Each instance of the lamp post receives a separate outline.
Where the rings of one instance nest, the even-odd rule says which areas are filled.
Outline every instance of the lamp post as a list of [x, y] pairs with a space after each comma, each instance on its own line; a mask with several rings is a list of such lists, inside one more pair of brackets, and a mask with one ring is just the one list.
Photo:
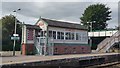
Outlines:
[[[14, 34], [16, 34], [16, 26], [17, 18], [16, 20], [17, 12], [18, 11], [22, 10], [19, 8], [19, 9], [12, 11], [15, 12], [15, 25]], [[13, 51], [13, 56], [15, 56], [15, 46], [16, 40], [14, 39]]]
[[[88, 22], [86, 23], [90, 24], [90, 29], [91, 35], [92, 33], [92, 22]], [[89, 37], [90, 41], [90, 49], [92, 47], [92, 34], [91, 37]]]
[[[118, 35], [120, 35], [120, 24], [119, 23], [118, 30]], [[120, 53], [120, 44], [118, 44], [118, 53]], [[118, 37], [118, 41], [120, 41], [120, 36]]]

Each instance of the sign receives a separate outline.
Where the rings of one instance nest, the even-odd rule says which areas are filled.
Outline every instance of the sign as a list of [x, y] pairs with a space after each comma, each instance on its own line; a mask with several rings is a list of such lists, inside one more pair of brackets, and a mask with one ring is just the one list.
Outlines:
[[47, 26], [43, 21], [39, 21], [37, 24], [43, 31], [47, 30]]
[[13, 36], [19, 36], [19, 34], [13, 34]]
[[19, 37], [11, 37], [11, 40], [19, 40], [21, 38]]

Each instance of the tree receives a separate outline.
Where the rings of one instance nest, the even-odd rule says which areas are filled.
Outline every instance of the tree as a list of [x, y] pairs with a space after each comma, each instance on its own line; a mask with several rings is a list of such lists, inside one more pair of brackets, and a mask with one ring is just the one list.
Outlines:
[[110, 14], [112, 11], [111, 12], [109, 7], [105, 7], [107, 6], [103, 4], [95, 4], [88, 6], [85, 10], [83, 15], [82, 13], [82, 17], [80, 19], [82, 24], [86, 26], [88, 26], [90, 32], [90, 21], [92, 24], [92, 30], [101, 30], [106, 28], [108, 24], [106, 22], [109, 20], [111, 20], [111, 15]]
[[[11, 36], [13, 36], [14, 32], [15, 18], [16, 17], [12, 15], [8, 15], [8, 16], [3, 17], [0, 19], [0, 23], [2, 23], [2, 50], [12, 50], [13, 46], [13, 40], [11, 40]], [[16, 50], [20, 50], [20, 43], [21, 45], [20, 41], [22, 40], [18, 40], [17, 42], [16, 40]], [[17, 32], [20, 36], [21, 38], [21, 26], [17, 24]], [[17, 22], [19, 22], [18, 19]]]

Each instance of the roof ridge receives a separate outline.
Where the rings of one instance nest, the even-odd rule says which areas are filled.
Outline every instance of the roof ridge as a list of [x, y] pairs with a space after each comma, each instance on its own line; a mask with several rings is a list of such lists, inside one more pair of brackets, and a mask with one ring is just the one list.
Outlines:
[[58, 27], [67, 28], [79, 29], [83, 29], [87, 30], [88, 29], [84, 26], [80, 24], [71, 22], [61, 21], [55, 19], [45, 18], [41, 17], [38, 21], [42, 20], [48, 24], [50, 26]]
[[81, 24], [76, 23], [72, 23], [71, 21], [71, 23], [67, 21], [62, 21], [55, 19], [46, 18], [42, 18], [40, 19], [44, 19], [52, 21], [57, 21], [58, 22], [71, 24], [79, 25]]

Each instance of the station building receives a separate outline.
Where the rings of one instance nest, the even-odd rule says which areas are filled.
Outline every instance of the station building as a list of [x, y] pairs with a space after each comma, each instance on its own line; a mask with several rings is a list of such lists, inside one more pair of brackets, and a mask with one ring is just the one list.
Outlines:
[[88, 44], [88, 33], [87, 28], [79, 24], [77, 24], [66, 22], [54, 20], [44, 18], [40, 18], [35, 25], [24, 24], [23, 28], [22, 29], [22, 53], [23, 55], [30, 54], [47, 55], [53, 55], [70, 54], [77, 54], [90, 53], [91, 51], [91, 49], [89, 45]]

